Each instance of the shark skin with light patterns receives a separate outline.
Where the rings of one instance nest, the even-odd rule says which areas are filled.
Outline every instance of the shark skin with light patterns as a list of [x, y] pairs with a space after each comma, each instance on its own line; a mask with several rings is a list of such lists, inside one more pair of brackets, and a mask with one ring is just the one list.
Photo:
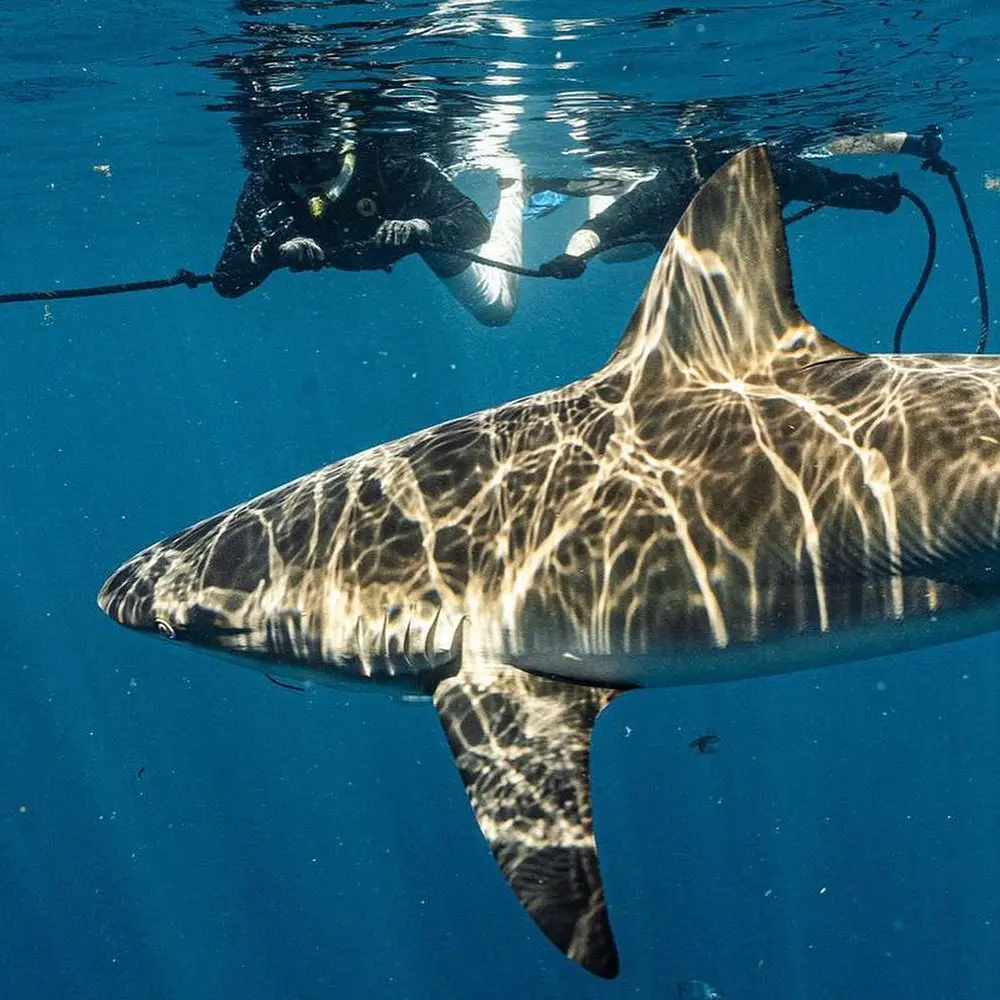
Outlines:
[[433, 700], [483, 834], [525, 909], [557, 947], [590, 972], [611, 979], [620, 968], [601, 883], [591, 807], [589, 753], [594, 721], [618, 693], [635, 688], [730, 681], [835, 664], [949, 641], [996, 629], [1000, 599], [1000, 360], [978, 356], [871, 356], [844, 348], [809, 325], [795, 305], [780, 207], [765, 149], [753, 148], [732, 159], [703, 187], [676, 228], [612, 357], [600, 371], [568, 385], [433, 427], [337, 462], [153, 545], [122, 565], [101, 589], [99, 604], [116, 622], [233, 655], [265, 672], [332, 686], [359, 685]]

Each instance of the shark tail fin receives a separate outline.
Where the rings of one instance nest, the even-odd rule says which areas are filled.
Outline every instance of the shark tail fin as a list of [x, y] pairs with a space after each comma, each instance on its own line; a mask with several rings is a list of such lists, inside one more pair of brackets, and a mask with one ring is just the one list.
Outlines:
[[704, 184], [674, 229], [635, 312], [606, 369], [641, 367], [656, 382], [694, 377], [711, 380], [740, 378], [749, 373], [791, 364], [803, 365], [840, 356], [857, 356], [815, 330], [803, 317], [795, 301], [780, 201], [766, 148], [758, 145], [733, 157]]

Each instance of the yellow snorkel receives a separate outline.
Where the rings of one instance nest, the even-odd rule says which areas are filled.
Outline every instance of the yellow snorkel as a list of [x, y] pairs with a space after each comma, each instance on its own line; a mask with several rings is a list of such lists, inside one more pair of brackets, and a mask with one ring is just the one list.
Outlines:
[[340, 198], [352, 179], [356, 162], [353, 141], [344, 145], [342, 152], [342, 165], [338, 176], [328, 185], [322, 188], [320, 192], [309, 197], [307, 203], [310, 214], [314, 219], [320, 219], [324, 214], [328, 206], [334, 203]]

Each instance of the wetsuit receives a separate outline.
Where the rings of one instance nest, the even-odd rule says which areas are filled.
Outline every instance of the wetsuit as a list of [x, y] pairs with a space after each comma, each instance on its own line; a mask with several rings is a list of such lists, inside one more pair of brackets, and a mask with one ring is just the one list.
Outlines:
[[[648, 242], [661, 250], [675, 226], [703, 183], [731, 157], [732, 151], [720, 144], [716, 147], [701, 144], [698, 149], [680, 147], [660, 162], [656, 176], [639, 183], [581, 226], [579, 232], [595, 234], [599, 242], [591, 245], [605, 247], [617, 241], [643, 235], [655, 237]], [[894, 211], [900, 203], [901, 193], [897, 174], [874, 178], [832, 170], [773, 146], [770, 150], [772, 169], [783, 207], [792, 201], [821, 202], [837, 207], [872, 210], [887, 213]]]
[[[370, 142], [357, 146], [354, 172], [344, 191], [316, 218], [310, 213], [307, 200], [296, 193], [274, 167], [264, 175], [251, 175], [242, 190], [213, 282], [216, 291], [227, 298], [240, 296], [261, 284], [271, 272], [280, 266], [279, 247], [289, 239], [306, 238], [316, 242], [324, 253], [324, 265], [346, 270], [385, 270], [401, 258], [420, 249], [419, 244], [377, 245], [370, 241], [385, 220], [424, 219], [431, 227], [423, 242], [461, 249], [474, 249], [490, 239], [490, 224], [474, 201], [464, 195], [430, 162], [415, 156], [382, 156]], [[452, 271], [459, 271], [468, 264], [451, 257]]]

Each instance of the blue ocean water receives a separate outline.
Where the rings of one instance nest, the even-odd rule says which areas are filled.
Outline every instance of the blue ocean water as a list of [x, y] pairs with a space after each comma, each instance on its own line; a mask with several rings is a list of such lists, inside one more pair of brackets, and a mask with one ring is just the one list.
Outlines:
[[[611, 351], [649, 275], [652, 261], [593, 266], [575, 284], [525, 280], [517, 316], [498, 330], [476, 326], [416, 258], [385, 273], [279, 274], [238, 302], [183, 288], [54, 303], [1, 306], [0, 583], [6, 607], [0, 647], [0, 996], [35, 998], [423, 998], [674, 997], [679, 980], [709, 981], [726, 1000], [991, 999], [1000, 991], [1000, 689], [995, 638], [744, 684], [643, 692], [619, 699], [599, 721], [594, 746], [595, 813], [608, 899], [624, 968], [613, 984], [590, 978], [543, 940], [503, 881], [474, 823], [434, 711], [361, 694], [281, 691], [252, 671], [121, 631], [96, 609], [95, 593], [108, 572], [143, 545], [306, 471], [398, 434], [573, 379], [598, 367]], [[332, 94], [363, 127], [461, 158], [511, 148], [536, 172], [585, 176], [592, 163], [638, 156], [639, 143], [707, 135], [816, 139], [868, 128], [941, 127], [982, 243], [987, 278], [997, 281], [1000, 196], [983, 179], [998, 168], [999, 16], [988, 3], [719, 2], [666, 9], [647, 3], [461, 0], [376, 2], [46, 2], [0, 11], [2, 129], [0, 191], [6, 218], [1, 292], [135, 281], [213, 267], [259, 135], [288, 136]], [[927, 239], [920, 216], [906, 204], [891, 216], [823, 210], [789, 231], [799, 305], [818, 327], [857, 349], [884, 350], [922, 264]], [[888, 156], [829, 165], [900, 177], [927, 201], [939, 226], [939, 263], [907, 329], [907, 350], [969, 351], [978, 333], [978, 287], [950, 188], [912, 159]], [[529, 264], [557, 254], [585, 208], [573, 200], [525, 229]], [[497, 186], [482, 169], [459, 180], [489, 209]], [[694, 756], [687, 742], [705, 730], [722, 735], [719, 754]]]

